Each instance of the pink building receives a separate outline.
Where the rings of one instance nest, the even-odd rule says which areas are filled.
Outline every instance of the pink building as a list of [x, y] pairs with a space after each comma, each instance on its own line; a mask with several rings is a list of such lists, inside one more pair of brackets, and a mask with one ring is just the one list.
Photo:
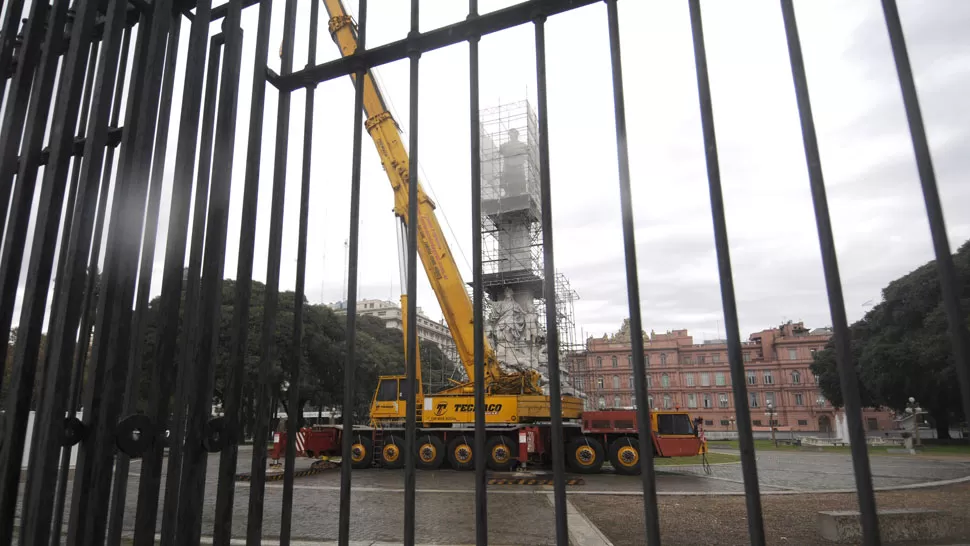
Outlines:
[[[788, 322], [780, 327], [752, 334], [742, 347], [748, 405], [754, 429], [768, 430], [769, 420], [783, 431], [833, 432], [835, 408], [822, 396], [810, 367], [814, 353], [822, 349], [833, 333], [827, 328], [809, 330], [800, 323]], [[649, 403], [652, 409], [684, 409], [704, 420], [705, 428], [714, 431], [736, 431], [735, 405], [726, 342], [719, 341], [696, 344], [686, 330], [675, 330], [664, 334], [651, 333], [644, 337]], [[635, 403], [629, 324], [625, 321], [621, 330], [614, 335], [587, 339], [585, 352], [568, 359], [574, 386], [586, 395], [586, 409], [634, 407]], [[872, 432], [893, 429], [891, 411], [872, 409], [864, 412], [866, 430]], [[773, 419], [765, 413], [769, 405], [775, 410]]]

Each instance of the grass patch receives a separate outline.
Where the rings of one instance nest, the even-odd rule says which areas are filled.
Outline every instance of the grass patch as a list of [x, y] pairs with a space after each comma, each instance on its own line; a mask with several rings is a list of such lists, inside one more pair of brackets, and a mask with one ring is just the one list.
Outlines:
[[[691, 457], [681, 457], [661, 458], [659, 457], [654, 459], [655, 466], [670, 466], [702, 464], [703, 461], [701, 456], [695, 456]], [[707, 460], [709, 464], [728, 463], [732, 463], [740, 461], [740, 457], [733, 454], [709, 452], [707, 455]]]
[[[841, 453], [850, 453], [851, 449], [848, 445], [843, 447], [835, 446], [809, 446], [805, 445], [799, 446], [780, 444], [776, 447], [772, 440], [754, 440], [756, 451], [817, 451]], [[937, 445], [923, 445], [918, 452], [929, 455], [965, 455], [970, 456], [970, 443], [965, 444]], [[732, 449], [739, 449], [738, 440], [718, 440], [708, 442], [709, 449], [715, 450], [719, 448]], [[891, 455], [888, 450], [892, 448], [901, 450], [902, 446], [869, 446], [870, 454]]]

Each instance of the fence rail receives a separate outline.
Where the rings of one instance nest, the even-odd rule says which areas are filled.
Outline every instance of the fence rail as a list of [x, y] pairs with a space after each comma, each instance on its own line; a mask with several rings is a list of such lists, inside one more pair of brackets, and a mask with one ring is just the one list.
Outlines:
[[[357, 83], [370, 68], [407, 59], [410, 65], [410, 218], [416, 217], [419, 136], [419, 60], [424, 52], [469, 43], [472, 233], [480, 233], [479, 39], [530, 23], [535, 33], [544, 264], [546, 278], [555, 278], [546, 67], [546, 20], [601, 0], [531, 0], [482, 15], [471, 0], [467, 19], [438, 29], [419, 30], [419, 0], [412, 0], [409, 32], [403, 39], [367, 48], [368, 1], [359, 0], [356, 54], [317, 65], [318, 3], [312, 0], [308, 67], [294, 69], [298, 0], [232, 0], [213, 8], [212, 1], [134, 0], [24, 2], [7, 0], [0, 30], [0, 91], [4, 114], [0, 131], [0, 206], [4, 222], [0, 277], [0, 331], [19, 325], [7, 377], [0, 456], [0, 543], [41, 544], [121, 544], [130, 459], [141, 458], [134, 544], [198, 544], [203, 500], [215, 503], [214, 543], [225, 546], [231, 541], [243, 388], [257, 391], [255, 439], [270, 435], [272, 367], [281, 350], [273, 333], [277, 330], [287, 162], [297, 153], [289, 148], [291, 93], [306, 90], [295, 298], [292, 355], [302, 355], [310, 188], [314, 180], [311, 158], [315, 87], [322, 82], [355, 74]], [[780, 0], [828, 295], [865, 544], [880, 544], [879, 526], [839, 268], [793, 1]], [[688, 1], [713, 224], [751, 544], [766, 544], [720, 173], [700, 0]], [[970, 416], [970, 341], [915, 85], [895, 0], [881, 0], [919, 172], [965, 411]], [[624, 2], [606, 0], [630, 331], [642, 331], [619, 22]], [[344, 382], [344, 406], [354, 399], [360, 223], [363, 85], [355, 85]], [[257, 379], [246, 377], [259, 186], [265, 134], [276, 133], [268, 228], [269, 238]], [[555, 533], [557, 544], [569, 544], [554, 282], [545, 286], [552, 415]], [[485, 451], [484, 336], [481, 240], [473, 238], [475, 365], [475, 453]], [[403, 543], [415, 544], [415, 382], [410, 382], [406, 426]], [[221, 317], [230, 191], [241, 191], [242, 213], [231, 317]], [[258, 544], [263, 534], [267, 451], [256, 448], [251, 457], [246, 543]], [[662, 542], [653, 456], [648, 435], [641, 435], [645, 537], [652, 546]], [[165, 255], [156, 313], [159, 321], [150, 369], [142, 361], [156, 240], [164, 232]], [[214, 345], [221, 320], [231, 320], [231, 355], [224, 379], [225, 418], [210, 412], [217, 371]], [[349, 543], [352, 500], [351, 434], [343, 434], [338, 541]], [[477, 545], [488, 543], [485, 457], [475, 457], [475, 533]], [[287, 444], [280, 540], [286, 545], [292, 533], [295, 442]], [[416, 317], [417, 223], [407, 227], [407, 316]], [[648, 400], [642, 336], [632, 335], [636, 400]], [[280, 73], [268, 69], [273, 9], [283, 5]], [[254, 58], [243, 58], [242, 13], [258, 9]], [[287, 354], [290, 408], [300, 405], [299, 359]], [[219, 456], [217, 498], [204, 500], [208, 456]], [[267, 85], [279, 90], [275, 127], [263, 127]], [[417, 358], [416, 319], [407, 323], [407, 371], [413, 376]], [[169, 211], [161, 211], [166, 157], [174, 153]], [[166, 150], [170, 123], [179, 118], [176, 149]], [[37, 410], [31, 445], [24, 445], [30, 409]], [[249, 107], [249, 127], [236, 128], [237, 112]], [[246, 148], [236, 149], [236, 131], [249, 131]], [[71, 476], [68, 463], [73, 446], [78, 446], [77, 467]], [[649, 424], [649, 407], [639, 405], [637, 422]], [[245, 163], [244, 179], [233, 181], [232, 166]], [[240, 81], [244, 63], [252, 63], [252, 81]], [[26, 472], [19, 465], [25, 448], [32, 452]], [[40, 361], [43, 332], [50, 340]], [[297, 419], [289, 420], [289, 433], [295, 437]], [[138, 390], [147, 373], [149, 391]], [[23, 500], [17, 495], [25, 473]], [[185, 59], [177, 56], [187, 40]], [[190, 20], [187, 37], [179, 31]]]

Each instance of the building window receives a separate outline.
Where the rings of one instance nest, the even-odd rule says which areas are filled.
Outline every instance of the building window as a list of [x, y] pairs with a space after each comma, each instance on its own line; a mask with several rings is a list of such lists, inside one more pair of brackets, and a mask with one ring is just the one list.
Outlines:
[[870, 431], [879, 431], [878, 422], [876, 418], [869, 417], [871, 418], [867, 418], [867, 429]]
[[729, 404], [728, 394], [724, 393], [720, 393], [719, 396], [719, 407], [722, 408], [727, 408]]
[[685, 382], [686, 386], [690, 387], [694, 387], [695, 385], [694, 374], [690, 373], [689, 373], [685, 375]]
[[647, 354], [645, 356], [645, 363], [648, 367], [650, 364], [650, 356], [651, 355]]
[[722, 372], [717, 372], [715, 375], [715, 382], [716, 386], [725, 386], [726, 384], [725, 374]]
[[707, 409], [713, 408], [711, 396], [712, 395], [704, 393], [706, 394], [703, 394], [703, 407]]
[[662, 388], [669, 388], [669, 377], [666, 373], [661, 376], [661, 384]]
[[661, 353], [660, 358], [661, 367], [662, 366], [666, 366], [667, 362], [667, 357], [666, 353]]
[[683, 364], [687, 365], [692, 364], [692, 362], [691, 357], [687, 356], [685, 356], [682, 360]]
[[800, 384], [800, 372], [796, 371], [792, 371], [791, 376], [792, 380], [792, 384], [796, 385]]
[[688, 396], [687, 400], [687, 404], [688, 408], [696, 408], [697, 406], [697, 399], [696, 394], [692, 393], [689, 393]]
[[650, 409], [654, 409], [654, 400], [652, 396], [648, 396], [648, 408]]
[[614, 396], [614, 403], [613, 408], [618, 408], [622, 407], [621, 400], [619, 396]]
[[670, 409], [672, 406], [671, 396], [667, 394], [663, 395], [663, 405], [664, 409]]
[[597, 357], [596, 360], [596, 367], [598, 368], [602, 368], [602, 359], [601, 357]]
[[712, 354], [712, 362], [714, 363], [718, 363], [720, 359], [719, 358], [719, 354]]
[[750, 407], [755, 408], [759, 407], [759, 400], [758, 393], [750, 393]]
[[766, 405], [770, 405], [774, 407], [776, 407], [775, 401], [775, 397], [773, 392], [766, 392], [765, 395], [765, 399]]
[[634, 362], [633, 364], [633, 359], [632, 354], [627, 356], [628, 367], [629, 367], [632, 369]]
[[802, 393], [795, 393], [794, 396], [794, 402], [796, 406], [803, 406], [804, 400], [803, 402], [803, 397]]
[[770, 419], [772, 420], [769, 420], [769, 425], [773, 427], [775, 427], [779, 426], [779, 421], [774, 419]]
[[818, 350], [819, 349], [813, 348], [810, 351], [811, 357], [814, 359], [816, 357]]
[[599, 409], [606, 409], [606, 405], [605, 398], [601, 396], [598, 399], [598, 405]]
[[819, 384], [819, 379], [820, 381], [819, 375], [815, 374], [813, 374], [814, 380], [814, 382], [816, 385]]
[[705, 355], [699, 355], [698, 354], [697, 359], [698, 364], [705, 364], [706, 359]]
[[789, 348], [788, 351], [788, 359], [791, 360], [796, 360], [797, 358], [797, 350], [793, 348]]
[[648, 388], [652, 388], [652, 377], [651, 375], [647, 375], [647, 384]]
[[800, 426], [806, 426], [808, 425], [808, 421], [806, 420], [798, 420], [797, 423]]
[[749, 353], [744, 353], [743, 356], [743, 361], [746, 362], [750, 362], [751, 360], [751, 354]]
[[753, 420], [752, 423], [755, 426], [761, 426], [762, 424], [761, 420]]
[[721, 426], [729, 426], [729, 423], [731, 423], [727, 420], [721, 420], [720, 423]]
[[763, 381], [765, 385], [769, 385], [773, 384], [773, 377], [772, 372], [768, 371], [764, 371], [766, 372], [763, 372]]
[[604, 387], [604, 380], [602, 376], [599, 376], [597, 380], [597, 385], [599, 389], [603, 389]]
[[704, 423], [705, 426], [713, 426], [713, 420], [705, 420]]
[[706, 373], [701, 373], [701, 386], [707, 387], [710, 386], [710, 374], [705, 372]]
[[748, 371], [747, 373], [746, 371], [746, 376], [748, 385], [756, 385], [756, 375], [754, 371]]
[[629, 389], [635, 389], [635, 379], [634, 375], [630, 375], [629, 377], [629, 381], [628, 386], [629, 384]]
[[825, 406], [827, 401], [825, 397], [820, 393], [818, 393], [816, 399], [816, 404], [821, 407]]
[[618, 375], [614, 375], [613, 378], [613, 389], [617, 390], [618, 389], [620, 388], [620, 379]]
[[614, 368], [618, 368], [618, 358], [615, 356], [613, 356], [612, 359], [612, 367]]

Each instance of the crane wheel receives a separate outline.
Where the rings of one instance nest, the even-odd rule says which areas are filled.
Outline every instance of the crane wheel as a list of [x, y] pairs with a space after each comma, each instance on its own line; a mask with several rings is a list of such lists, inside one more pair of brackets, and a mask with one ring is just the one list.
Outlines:
[[638, 439], [633, 437], [621, 437], [616, 439], [610, 444], [609, 453], [609, 459], [612, 466], [618, 474], [631, 475], [635, 475], [640, 473], [640, 463]]
[[373, 454], [372, 443], [370, 438], [362, 435], [358, 435], [354, 438], [354, 442], [351, 447], [351, 467], [355, 469], [365, 469], [370, 467], [373, 460]]
[[447, 454], [449, 462], [454, 470], [470, 470], [474, 468], [473, 436], [466, 435], [462, 434], [452, 439], [448, 444]]
[[566, 453], [567, 463], [574, 472], [586, 474], [590, 474], [599, 472], [604, 462], [604, 450], [601, 444], [594, 438], [586, 436], [579, 436], [570, 441], [566, 447]]
[[434, 470], [439, 468], [443, 462], [445, 457], [445, 446], [443, 441], [438, 437], [428, 433], [427, 435], [418, 437], [415, 462], [417, 468], [424, 470]]
[[405, 460], [404, 449], [405, 451], [405, 443], [403, 439], [396, 435], [389, 435], [382, 449], [382, 454], [381, 459], [385, 468], [394, 469], [403, 468]]
[[510, 437], [503, 435], [496, 435], [486, 441], [485, 451], [487, 455], [486, 462], [489, 469], [496, 471], [508, 471], [511, 467], [514, 460], [517, 444]]

